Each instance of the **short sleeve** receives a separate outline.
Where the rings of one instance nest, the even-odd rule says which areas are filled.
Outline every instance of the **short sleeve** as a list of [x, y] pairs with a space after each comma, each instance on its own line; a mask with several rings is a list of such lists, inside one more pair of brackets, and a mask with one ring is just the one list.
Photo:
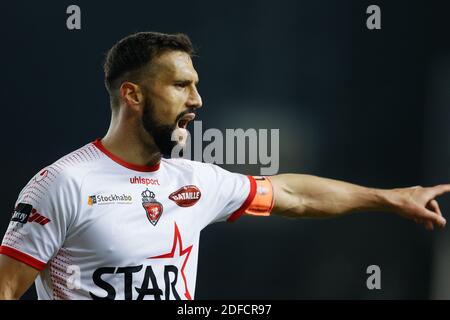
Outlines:
[[34, 177], [30, 181], [20, 194], [15, 205], [12, 216], [0, 248], [0, 253], [4, 254], [29, 265], [39, 270], [43, 270], [48, 262], [58, 252], [65, 240], [69, 225], [76, 209], [74, 205], [76, 201], [76, 187], [67, 176], [53, 168], [45, 168]]
[[205, 226], [212, 223], [223, 221], [233, 222], [239, 218], [249, 206], [255, 196], [256, 190], [256, 183], [253, 177], [237, 173], [230, 172], [214, 164], [200, 163], [196, 169], [196, 173], [202, 181], [203, 188], [202, 195], [204, 199], [203, 208], [203, 212], [206, 219]]

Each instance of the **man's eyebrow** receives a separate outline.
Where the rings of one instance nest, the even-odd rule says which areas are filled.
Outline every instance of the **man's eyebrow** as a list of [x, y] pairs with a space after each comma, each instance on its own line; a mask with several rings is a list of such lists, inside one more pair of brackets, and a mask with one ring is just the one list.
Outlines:
[[178, 84], [181, 84], [186, 85], [190, 84], [194, 82], [196, 86], [197, 84], [198, 86], [199, 80], [198, 78], [195, 82], [193, 80], [187, 79], [185, 80], [175, 80], [174, 82]]

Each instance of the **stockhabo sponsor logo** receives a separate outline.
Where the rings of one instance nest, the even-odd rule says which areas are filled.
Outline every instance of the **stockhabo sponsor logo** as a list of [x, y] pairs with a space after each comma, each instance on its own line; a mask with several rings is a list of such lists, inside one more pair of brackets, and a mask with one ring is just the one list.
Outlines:
[[101, 194], [99, 195], [92, 195], [88, 197], [88, 205], [91, 206], [96, 205], [117, 204], [131, 204], [133, 200], [132, 196], [123, 194], [122, 195], [112, 194], [107, 195]]
[[157, 185], [159, 186], [160, 184], [158, 180], [159, 179], [150, 178], [146, 178], [138, 176], [136, 176], [134, 177], [129, 179], [130, 183], [133, 184], [140, 184], [148, 186], [151, 185]]

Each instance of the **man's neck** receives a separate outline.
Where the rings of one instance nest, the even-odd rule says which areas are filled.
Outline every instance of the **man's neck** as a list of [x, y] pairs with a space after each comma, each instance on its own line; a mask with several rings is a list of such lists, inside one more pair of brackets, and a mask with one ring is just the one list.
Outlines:
[[100, 141], [106, 149], [114, 155], [126, 162], [133, 164], [144, 166], [152, 166], [158, 164], [161, 159], [161, 154], [153, 141], [148, 141], [137, 132], [134, 130], [129, 130], [121, 126], [111, 123], [110, 127], [105, 137]]

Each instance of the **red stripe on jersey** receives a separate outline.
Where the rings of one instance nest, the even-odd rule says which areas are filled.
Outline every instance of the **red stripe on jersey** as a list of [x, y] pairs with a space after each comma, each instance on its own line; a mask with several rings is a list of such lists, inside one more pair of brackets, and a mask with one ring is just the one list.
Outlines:
[[40, 271], [41, 271], [45, 268], [46, 264], [43, 262], [33, 257], [15, 249], [3, 245], [1, 246], [0, 247], [0, 254], [3, 254], [8, 256], [14, 259], [24, 263]]
[[46, 218], [44, 220], [39, 223], [42, 225], [44, 225], [51, 221], [50, 219]]
[[123, 160], [113, 154], [106, 149], [101, 142], [100, 139], [96, 139], [93, 143], [97, 148], [114, 161], [119, 164], [127, 168], [137, 171], [146, 172], [151, 172], [156, 171], [160, 168], [160, 163], [150, 166], [139, 165], [130, 163]]
[[253, 200], [256, 194], [256, 183], [255, 179], [251, 176], [247, 176], [250, 182], [250, 190], [249, 194], [247, 198], [239, 209], [234, 212], [227, 220], [227, 222], [233, 222], [237, 220], [244, 212], [249, 206]]
[[32, 222], [37, 219], [41, 217], [41, 215], [40, 214], [36, 212], [32, 212], [32, 215], [28, 218], [28, 222]]
[[40, 224], [42, 224], [42, 223], [46, 218], [43, 216], [41, 216], [39, 217], [34, 221]]

